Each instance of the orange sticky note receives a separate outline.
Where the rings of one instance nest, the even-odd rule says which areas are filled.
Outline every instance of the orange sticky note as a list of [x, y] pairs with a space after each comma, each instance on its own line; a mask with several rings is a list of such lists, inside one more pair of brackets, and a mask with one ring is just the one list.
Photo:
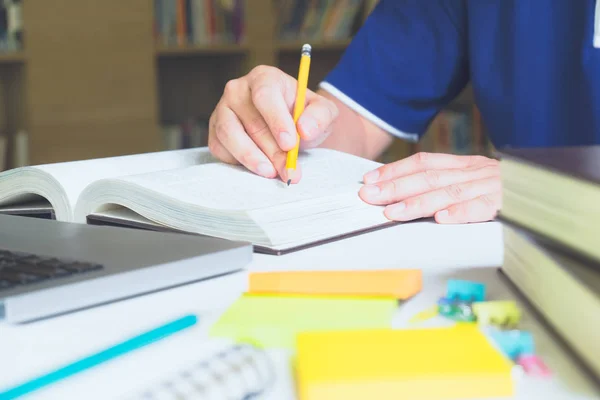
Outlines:
[[401, 270], [351, 270], [339, 271], [335, 270], [323, 271], [300, 271], [260, 272], [250, 273], [248, 292], [253, 293], [276, 293], [322, 295], [353, 295], [393, 297], [402, 300], [412, 297], [422, 289], [422, 271], [417, 269], [403, 269]]

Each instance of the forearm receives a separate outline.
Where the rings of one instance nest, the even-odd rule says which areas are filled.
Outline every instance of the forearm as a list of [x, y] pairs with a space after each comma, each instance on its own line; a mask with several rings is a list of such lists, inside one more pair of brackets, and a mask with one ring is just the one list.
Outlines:
[[334, 102], [339, 111], [339, 115], [333, 124], [333, 129], [331, 134], [327, 138], [319, 147], [324, 147], [342, 151], [370, 159], [375, 159], [392, 143], [392, 136], [368, 120], [363, 117], [332, 95], [323, 90], [318, 90], [319, 94]]

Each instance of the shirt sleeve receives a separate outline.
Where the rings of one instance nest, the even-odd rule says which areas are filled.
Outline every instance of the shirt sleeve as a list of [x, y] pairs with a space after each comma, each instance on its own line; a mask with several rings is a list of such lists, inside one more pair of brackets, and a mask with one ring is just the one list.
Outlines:
[[319, 86], [386, 131], [400, 138], [410, 141], [418, 141], [436, 114], [462, 91], [469, 79], [466, 5], [463, 0], [381, 0], [354, 38], [337, 65]]

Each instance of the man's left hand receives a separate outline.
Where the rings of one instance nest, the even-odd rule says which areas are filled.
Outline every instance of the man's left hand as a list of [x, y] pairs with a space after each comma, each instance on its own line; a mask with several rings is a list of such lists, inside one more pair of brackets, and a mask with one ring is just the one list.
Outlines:
[[436, 153], [418, 153], [407, 158], [381, 167], [365, 175], [364, 184], [358, 195], [367, 203], [385, 206], [385, 215], [389, 220], [406, 221], [433, 216], [438, 223], [467, 223], [493, 220], [501, 206], [502, 197], [499, 164], [497, 160], [481, 156], [464, 156]]

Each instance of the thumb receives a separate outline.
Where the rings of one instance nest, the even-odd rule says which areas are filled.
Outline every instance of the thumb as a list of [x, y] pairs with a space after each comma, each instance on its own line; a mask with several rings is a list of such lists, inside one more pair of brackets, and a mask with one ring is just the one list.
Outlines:
[[330, 131], [332, 125], [338, 114], [338, 110], [335, 104], [331, 101], [320, 95], [315, 94], [310, 97], [308, 103], [304, 111], [298, 120], [297, 127], [301, 140], [308, 144], [318, 143], [322, 142]]

